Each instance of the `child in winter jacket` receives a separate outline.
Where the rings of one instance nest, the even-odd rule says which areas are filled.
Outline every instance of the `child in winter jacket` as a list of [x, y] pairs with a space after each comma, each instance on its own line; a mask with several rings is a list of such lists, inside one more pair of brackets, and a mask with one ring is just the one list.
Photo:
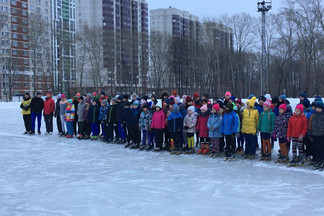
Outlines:
[[245, 153], [244, 151], [245, 158], [249, 158], [253, 156], [256, 152], [257, 136], [256, 138], [258, 122], [259, 118], [259, 114], [258, 110], [254, 109], [255, 101], [256, 99], [257, 98], [253, 97], [246, 102], [247, 108], [243, 110], [242, 119], [242, 128], [241, 132], [244, 134], [245, 138]]
[[199, 137], [201, 144], [201, 149], [196, 153], [201, 154], [201, 153], [205, 154], [209, 153], [209, 144], [210, 140], [208, 135], [208, 131], [207, 124], [210, 112], [209, 111], [206, 105], [200, 107], [200, 113], [198, 117], [197, 125], [196, 129], [198, 133], [199, 131]]
[[108, 101], [105, 99], [101, 101], [101, 105], [99, 115], [99, 121], [102, 126], [103, 130], [102, 133], [104, 137], [103, 141], [106, 141], [106, 143], [109, 139], [108, 135], [107, 137], [105, 132], [107, 129], [107, 125], [106, 125], [108, 113], [109, 107]]
[[139, 108], [140, 104], [138, 100], [135, 100], [132, 105], [131, 112], [130, 120], [129, 125], [130, 139], [131, 139], [133, 143], [129, 147], [133, 149], [141, 147], [140, 146], [141, 136], [141, 131], [139, 127], [140, 110]]
[[223, 120], [222, 113], [222, 108], [221, 110], [219, 104], [215, 104], [212, 108], [211, 114], [208, 120], [207, 125], [209, 132], [209, 137], [211, 140], [211, 150], [212, 154], [211, 157], [215, 157], [217, 153], [218, 156], [219, 154], [220, 138], [222, 137], [221, 132], [222, 118]]
[[62, 127], [62, 131], [61, 136], [65, 136], [66, 135], [65, 124], [66, 124], [65, 119], [65, 111], [67, 106], [67, 102], [66, 98], [64, 94], [61, 94], [61, 100], [59, 104], [60, 110], [60, 116]]
[[235, 140], [238, 127], [239, 123], [238, 116], [233, 110], [233, 104], [229, 102], [226, 106], [226, 112], [224, 116], [223, 117], [221, 127], [221, 132], [225, 137], [226, 141], [225, 154], [226, 157], [235, 157], [236, 144]]
[[195, 142], [194, 141], [194, 135], [196, 132], [196, 127], [198, 115], [195, 111], [196, 108], [193, 106], [189, 106], [187, 109], [187, 114], [184, 119], [184, 125], [183, 123], [184, 128], [183, 133], [187, 133], [186, 134], [188, 145], [188, 153], [194, 153]]
[[180, 112], [179, 108], [180, 107], [176, 104], [173, 105], [173, 110], [169, 116], [168, 119], [168, 128], [170, 132], [172, 138], [174, 142], [175, 149], [171, 152], [171, 154], [178, 153], [176, 154], [180, 154], [182, 150], [181, 140], [181, 136], [183, 125], [183, 118]]
[[148, 150], [152, 148], [151, 135], [151, 128], [152, 114], [149, 109], [148, 105], [149, 104], [145, 102], [145, 103], [143, 106], [143, 111], [140, 116], [139, 125], [139, 126], [142, 131], [143, 136], [142, 143], [140, 150]]
[[291, 118], [291, 114], [290, 112], [286, 112], [287, 108], [286, 104], [281, 104], [279, 107], [279, 115], [276, 117], [274, 131], [276, 135], [279, 140], [280, 154], [281, 154], [278, 159], [279, 162], [289, 162], [288, 152], [290, 146], [288, 146], [287, 141], [287, 132], [289, 120]]
[[242, 132], [241, 133], [242, 125], [242, 114], [244, 109], [241, 107], [244, 106], [240, 98], [235, 101], [235, 105], [237, 108], [236, 112], [237, 112], [239, 119], [240, 125], [239, 123], [237, 138], [237, 147], [236, 152], [241, 153], [243, 152], [244, 148], [244, 136]]
[[316, 163], [315, 164], [314, 169], [318, 169], [322, 171], [324, 168], [324, 111], [323, 113], [324, 106], [323, 102], [320, 101], [316, 102], [315, 107], [316, 112], [310, 117], [309, 130], [309, 134], [313, 140], [314, 142], [315, 153], [314, 155]]
[[68, 99], [70, 100], [67, 100], [67, 105], [65, 111], [65, 119], [67, 131], [67, 133], [66, 137], [69, 138], [73, 138], [74, 129], [73, 127], [73, 123], [75, 119], [75, 108], [73, 104], [72, 99]]
[[130, 105], [130, 101], [129, 103], [128, 100], [124, 102], [124, 106], [122, 114], [123, 115], [122, 120], [122, 127], [124, 128], [125, 132], [125, 139], [121, 142], [124, 143], [128, 142], [127, 143], [125, 146], [125, 147], [129, 147], [131, 143], [130, 144], [131, 138], [131, 134], [130, 130], [131, 118], [132, 113]]
[[77, 110], [78, 126], [79, 130], [78, 139], [84, 139], [85, 135], [85, 133], [83, 121], [83, 111], [86, 104], [84, 100], [84, 98], [82, 95], [79, 100], [79, 102]]
[[[305, 137], [307, 133], [308, 125], [308, 121], [303, 112], [303, 105], [299, 104], [295, 107], [295, 111], [294, 115], [290, 118], [288, 126], [287, 137], [288, 142], [292, 141], [292, 147], [293, 159], [290, 163], [293, 165], [297, 165], [305, 163], [304, 162], [303, 157], [304, 149], [303, 144], [303, 140]], [[297, 147], [299, 152], [299, 156], [297, 158]]]
[[89, 117], [89, 111], [92, 105], [91, 102], [91, 96], [90, 94], [86, 97], [85, 104], [83, 110], [83, 126], [85, 135], [84, 138], [86, 139], [90, 139], [91, 129], [91, 125]]
[[156, 146], [154, 150], [156, 151], [160, 151], [162, 149], [163, 139], [163, 134], [165, 127], [165, 115], [162, 109], [162, 102], [158, 102], [155, 106], [156, 111], [154, 113], [152, 119], [151, 127], [155, 132], [155, 138]]
[[97, 100], [92, 100], [92, 105], [89, 110], [89, 119], [91, 126], [92, 133], [91, 140], [96, 140], [98, 139], [99, 129], [99, 118], [100, 108], [98, 104], [97, 105]]
[[272, 149], [270, 139], [272, 133], [274, 129], [275, 119], [275, 115], [272, 111], [271, 109], [271, 105], [270, 101], [265, 101], [263, 104], [263, 110], [260, 115], [259, 117], [258, 126], [258, 131], [260, 131], [261, 132], [262, 148], [263, 151], [262, 158], [263, 159], [269, 160], [271, 157], [271, 153]]

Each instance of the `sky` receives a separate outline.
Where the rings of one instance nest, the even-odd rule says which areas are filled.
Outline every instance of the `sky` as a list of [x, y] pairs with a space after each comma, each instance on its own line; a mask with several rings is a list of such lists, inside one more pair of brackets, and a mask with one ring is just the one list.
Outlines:
[[[253, 16], [258, 16], [261, 14], [257, 13], [257, 4], [258, 0], [145, 0], [148, 2], [150, 11], [151, 9], [166, 8], [170, 6], [183, 10], [185, 10], [195, 15], [199, 16], [199, 18], [210, 17], [218, 17], [223, 14], [227, 13], [228, 15], [232, 15], [238, 13], [246, 12]], [[273, 13], [277, 13], [282, 5], [282, 0], [272, 0], [273, 9], [270, 11]]]

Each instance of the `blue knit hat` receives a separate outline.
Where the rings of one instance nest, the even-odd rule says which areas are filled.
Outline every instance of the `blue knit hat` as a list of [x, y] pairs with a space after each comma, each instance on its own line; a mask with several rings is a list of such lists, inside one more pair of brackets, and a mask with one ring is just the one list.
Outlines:
[[287, 97], [286, 99], [286, 95], [280, 95], [279, 98], [281, 98], [281, 99], [286, 101]]
[[319, 101], [317, 103], [316, 101], [315, 108], [319, 108], [324, 109], [324, 105], [323, 102]]
[[256, 96], [252, 94], [248, 96], [248, 99], [251, 99]]
[[235, 98], [236, 97], [232, 96], [228, 99], [231, 100], [234, 102], [235, 102]]

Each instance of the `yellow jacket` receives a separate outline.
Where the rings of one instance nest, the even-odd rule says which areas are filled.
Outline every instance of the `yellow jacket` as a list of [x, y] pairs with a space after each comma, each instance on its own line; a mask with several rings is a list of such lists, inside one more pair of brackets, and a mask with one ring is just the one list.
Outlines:
[[257, 110], [253, 108], [249, 108], [251, 109], [245, 108], [242, 115], [242, 127], [241, 132], [247, 134], [256, 134], [256, 130], [258, 125], [259, 115], [258, 110]]
[[23, 100], [20, 106], [20, 107], [22, 110], [22, 115], [29, 115], [31, 114], [31, 110], [30, 106], [31, 102], [31, 99], [27, 100]]

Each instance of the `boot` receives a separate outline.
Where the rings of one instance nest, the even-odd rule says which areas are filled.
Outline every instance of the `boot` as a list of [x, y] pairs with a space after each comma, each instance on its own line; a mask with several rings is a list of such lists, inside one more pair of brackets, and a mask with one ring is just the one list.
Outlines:
[[210, 145], [208, 143], [207, 145], [206, 143], [205, 148], [203, 152], [203, 154], [208, 154], [210, 149]]
[[205, 144], [201, 144], [201, 148], [202, 149], [198, 150], [197, 154], [202, 154], [205, 149]]

